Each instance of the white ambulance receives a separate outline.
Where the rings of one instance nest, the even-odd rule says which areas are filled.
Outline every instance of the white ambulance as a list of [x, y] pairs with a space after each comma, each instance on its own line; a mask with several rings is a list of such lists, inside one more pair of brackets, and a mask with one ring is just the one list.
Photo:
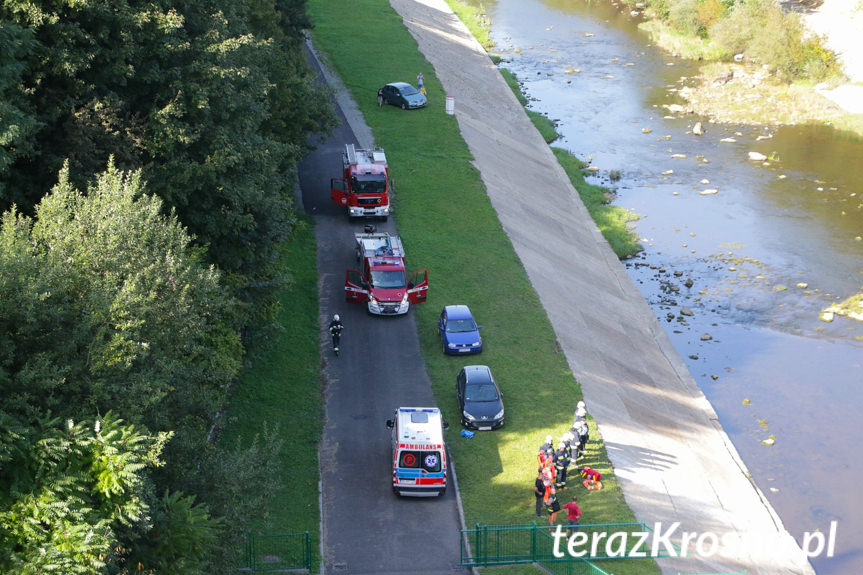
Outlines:
[[394, 492], [403, 496], [418, 496], [423, 497], [444, 495], [447, 484], [447, 460], [443, 432], [449, 426], [443, 420], [439, 409], [430, 407], [401, 407], [396, 409], [394, 419], [387, 421], [387, 427], [392, 429], [392, 487]]

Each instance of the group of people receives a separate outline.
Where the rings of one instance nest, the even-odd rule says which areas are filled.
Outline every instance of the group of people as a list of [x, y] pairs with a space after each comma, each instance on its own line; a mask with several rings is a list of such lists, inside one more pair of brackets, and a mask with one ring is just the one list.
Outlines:
[[[572, 428], [563, 434], [555, 449], [553, 435], [546, 436], [545, 441], [540, 447], [537, 454], [538, 472], [535, 484], [536, 516], [541, 518], [543, 505], [548, 510], [549, 524], [554, 525], [561, 506], [557, 497], [557, 492], [566, 489], [568, 469], [573, 462], [578, 470], [577, 461], [583, 457], [589, 437], [586, 407], [584, 401], [579, 401], [575, 410]], [[572, 501], [562, 507], [567, 509], [569, 525], [577, 525], [581, 512], [577, 504], [577, 499], [574, 494]]]

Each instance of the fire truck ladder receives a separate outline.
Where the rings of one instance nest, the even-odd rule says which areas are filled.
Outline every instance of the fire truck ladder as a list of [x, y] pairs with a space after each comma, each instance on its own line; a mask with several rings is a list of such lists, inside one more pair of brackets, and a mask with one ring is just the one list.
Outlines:
[[357, 152], [354, 144], [346, 144], [346, 163], [349, 165], [358, 165], [357, 156]]
[[346, 149], [344, 158], [346, 166], [364, 164], [378, 164], [386, 167], [387, 163], [384, 151], [380, 148], [376, 148], [372, 150], [362, 149], [357, 149], [354, 144], [346, 144]]
[[401, 258], [405, 257], [403, 246], [400, 238], [386, 233], [357, 233], [355, 235], [357, 242], [357, 256], [358, 260], [362, 257], [371, 258], [392, 257]]

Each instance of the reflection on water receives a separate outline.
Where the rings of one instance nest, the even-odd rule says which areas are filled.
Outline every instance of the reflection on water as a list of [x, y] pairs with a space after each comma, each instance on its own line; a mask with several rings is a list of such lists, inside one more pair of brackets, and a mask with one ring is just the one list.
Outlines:
[[[677, 103], [675, 87], [698, 72], [695, 65], [653, 49], [633, 18], [608, 3], [564, 0], [498, 0], [484, 3], [492, 20], [492, 36], [508, 67], [523, 81], [533, 108], [558, 121], [562, 138], [556, 143], [600, 168], [600, 174], [620, 171], [618, 204], [645, 216], [636, 226], [647, 251], [626, 266], [714, 407], [742, 457], [793, 535], [829, 527], [830, 520], [839, 520], [837, 557], [812, 561], [820, 575], [863, 573], [863, 502], [855, 483], [863, 474], [863, 446], [857, 437], [857, 414], [863, 411], [863, 324], [840, 318], [828, 325], [817, 318], [821, 308], [863, 290], [863, 230], [863, 141], [822, 126], [766, 128], [709, 124], [706, 120], [671, 113], [668, 106]], [[704, 121], [705, 135], [691, 133], [696, 121]], [[748, 159], [751, 151], [769, 157], [763, 163]], [[772, 434], [776, 443], [770, 448], [760, 442]], [[693, 315], [680, 313], [687, 306]]]

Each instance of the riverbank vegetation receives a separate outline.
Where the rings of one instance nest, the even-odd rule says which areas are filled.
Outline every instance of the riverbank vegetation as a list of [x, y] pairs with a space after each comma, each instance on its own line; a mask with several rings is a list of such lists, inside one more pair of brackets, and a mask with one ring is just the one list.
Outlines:
[[645, 8], [646, 21], [640, 24], [657, 45], [678, 57], [704, 61], [699, 77], [685, 82], [679, 93], [687, 102], [687, 110], [718, 122], [765, 125], [812, 123], [827, 123], [858, 134], [863, 134], [863, 119], [847, 112], [824, 96], [815, 88], [833, 88], [847, 81], [843, 74], [835, 53], [825, 47], [825, 39], [809, 32], [800, 14], [794, 11], [794, 3], [778, 3], [771, 0], [746, 0], [730, 2], [719, 0], [648, 0], [644, 2], [625, 0], [628, 9]]
[[783, 82], [818, 82], [841, 76], [834, 53], [824, 47], [822, 39], [808, 33], [799, 15], [793, 12], [784, 10], [780, 4], [771, 0], [740, 0], [729, 2], [718, 0], [648, 0], [643, 3], [632, 0], [623, 1], [632, 7], [646, 6], [646, 14], [653, 19], [644, 26], [662, 46], [685, 58], [730, 61], [744, 61], [768, 69], [776, 80]]
[[[522, 106], [525, 106], [525, 111], [531, 121], [537, 130], [542, 136], [546, 143], [550, 144], [559, 138], [560, 134], [556, 130], [555, 123], [545, 115], [527, 108], [528, 101], [523, 93], [519, 82], [515, 74], [504, 68], [499, 68], [500, 73]], [[469, 28], [473, 34], [473, 27], [469, 25]]]
[[[296, 506], [275, 503], [278, 487], [313, 492], [320, 407], [313, 239], [292, 212], [294, 166], [304, 151], [308, 131], [326, 130], [334, 116], [303, 56], [303, 30], [309, 26], [304, 0], [224, 0], [188, 3], [85, 3], [4, 3], [0, 11], [0, 306], [0, 573], [234, 573], [238, 549], [248, 531], [317, 530], [317, 497]], [[303, 345], [272, 334], [285, 311], [310, 344]], [[252, 390], [293, 406], [275, 413], [244, 401]], [[278, 378], [268, 371], [266, 337], [280, 357]], [[307, 476], [294, 481], [292, 470]]]
[[[469, 441], [459, 436], [455, 424], [446, 434], [456, 468], [467, 524], [524, 524], [536, 520], [531, 487], [536, 476], [536, 452], [547, 434], [558, 438], [571, 426], [573, 410], [582, 393], [559, 347], [546, 314], [509, 239], [498, 220], [455, 118], [444, 113], [445, 92], [399, 17], [376, 0], [354, 0], [335, 11], [326, 0], [310, 0], [309, 7], [314, 22], [313, 41], [346, 84], [374, 135], [376, 144], [386, 149], [392, 172], [401, 190], [395, 200], [399, 232], [413, 260], [426, 264], [434, 281], [433, 303], [415, 308], [422, 350], [437, 402], [450, 422], [460, 421], [453, 389], [460, 359], [442, 355], [435, 325], [442, 303], [467, 302], [484, 327], [483, 363], [491, 365], [507, 399], [507, 410], [513, 415], [499, 432], [478, 434]], [[585, 463], [602, 471], [604, 490], [590, 492], [575, 484], [584, 506], [584, 523], [633, 522], [634, 518], [625, 501], [593, 421], [589, 422], [593, 439]], [[411, 78], [423, 70], [430, 107], [409, 114], [391, 107], [378, 108], [374, 95], [381, 85], [396, 78]], [[658, 573], [653, 560], [615, 563], [615, 573]], [[387, 61], [376, 57], [381, 49], [386, 38]], [[532, 566], [504, 571], [537, 572]], [[541, 374], [541, 387], [536, 386], [537, 374]]]

